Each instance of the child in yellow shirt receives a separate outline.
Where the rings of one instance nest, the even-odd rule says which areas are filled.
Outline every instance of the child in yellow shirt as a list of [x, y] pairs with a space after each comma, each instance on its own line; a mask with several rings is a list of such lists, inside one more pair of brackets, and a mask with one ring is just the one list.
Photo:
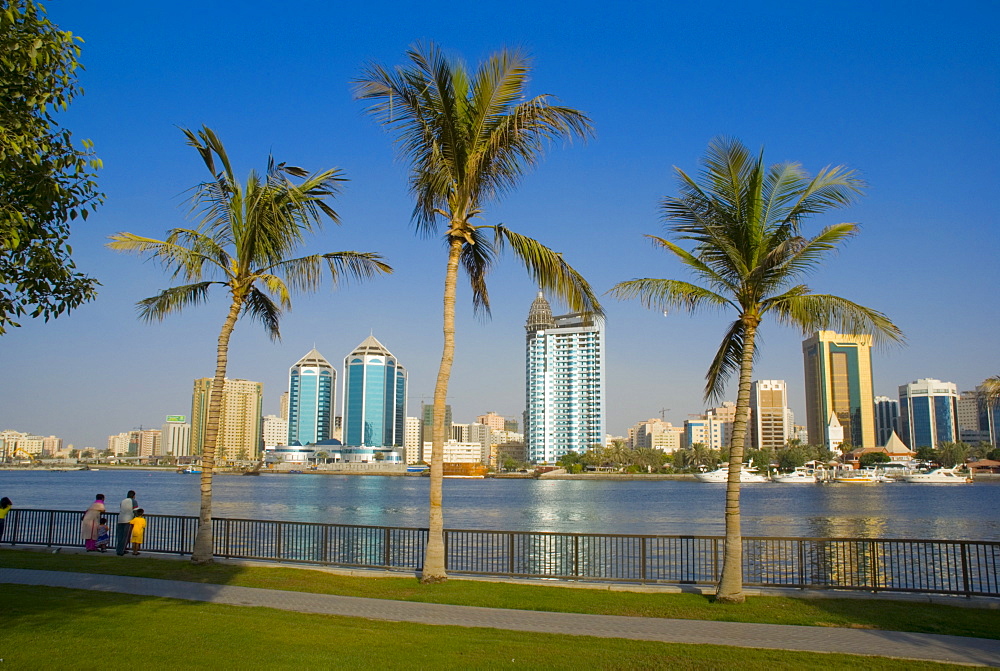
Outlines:
[[132, 551], [132, 555], [138, 555], [142, 543], [144, 538], [144, 532], [146, 527], [147, 521], [144, 515], [144, 510], [140, 508], [135, 511], [132, 523], [131, 535]]

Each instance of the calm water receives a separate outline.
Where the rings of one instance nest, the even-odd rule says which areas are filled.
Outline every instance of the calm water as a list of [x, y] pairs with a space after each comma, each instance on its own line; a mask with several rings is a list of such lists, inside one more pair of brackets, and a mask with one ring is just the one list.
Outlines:
[[[724, 485], [682, 481], [485, 480], [445, 480], [445, 523], [448, 528], [607, 533], [723, 535]], [[744, 535], [783, 536], [931, 538], [1000, 541], [1000, 481], [980, 481], [972, 485], [924, 485], [897, 483], [874, 485], [744, 485], [741, 493]], [[428, 478], [300, 475], [264, 475], [252, 478], [223, 474], [214, 476], [213, 514], [220, 517], [419, 527], [427, 525]], [[34, 472], [0, 471], [0, 496], [10, 496], [16, 507], [83, 511], [97, 493], [105, 493], [110, 504], [117, 504], [129, 489], [135, 489], [141, 506], [150, 514], [198, 515], [198, 476], [166, 472], [104, 471]]]

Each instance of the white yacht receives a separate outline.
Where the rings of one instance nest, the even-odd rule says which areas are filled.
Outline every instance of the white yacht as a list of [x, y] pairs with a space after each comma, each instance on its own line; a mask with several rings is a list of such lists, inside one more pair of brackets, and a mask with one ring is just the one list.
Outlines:
[[913, 483], [956, 484], [964, 484], [972, 482], [972, 478], [965, 474], [960, 474], [956, 472], [957, 468], [939, 468], [926, 472], [911, 473], [900, 477], [904, 482]]
[[[714, 471], [704, 472], [695, 474], [695, 478], [702, 482], [717, 483], [726, 483], [728, 479], [729, 466], [725, 465]], [[743, 466], [740, 473], [740, 483], [760, 483], [769, 481], [767, 475], [761, 474], [754, 468], [750, 468]]]
[[785, 484], [814, 484], [818, 482], [819, 478], [815, 469], [804, 467], [797, 467], [793, 472], [774, 474], [771, 477], [773, 482]]

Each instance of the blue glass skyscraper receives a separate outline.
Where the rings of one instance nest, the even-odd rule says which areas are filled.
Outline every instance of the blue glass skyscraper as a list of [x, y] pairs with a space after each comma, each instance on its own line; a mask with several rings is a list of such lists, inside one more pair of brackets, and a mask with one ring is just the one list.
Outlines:
[[405, 370], [391, 353], [373, 336], [369, 336], [345, 359], [344, 379], [343, 443], [348, 446], [390, 447], [403, 445], [407, 375]]
[[290, 368], [289, 378], [288, 433], [288, 445], [306, 445], [330, 438], [333, 422], [336, 381], [336, 372], [332, 365], [315, 349], [313, 349]]

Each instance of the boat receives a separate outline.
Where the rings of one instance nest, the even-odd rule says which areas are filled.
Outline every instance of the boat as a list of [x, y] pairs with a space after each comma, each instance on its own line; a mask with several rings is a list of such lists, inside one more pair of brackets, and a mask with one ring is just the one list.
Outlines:
[[[695, 474], [695, 478], [701, 482], [718, 483], [724, 483], [728, 482], [729, 470], [729, 466], [724, 466], [716, 470], [698, 473]], [[769, 481], [767, 475], [761, 474], [756, 469], [743, 466], [740, 472], [740, 483], [761, 483]]]
[[773, 474], [771, 478], [773, 482], [785, 484], [814, 484], [818, 482], [818, 476], [814, 469], [803, 467], [797, 467], [794, 471], [787, 473]]
[[940, 468], [925, 472], [912, 473], [901, 476], [902, 482], [915, 483], [952, 484], [964, 484], [972, 482], [972, 478], [967, 475], [962, 475], [957, 473], [957, 468]]
[[200, 467], [192, 465], [178, 471], [179, 473], [188, 474], [199, 474], [203, 472]]
[[880, 474], [873, 470], [867, 469], [859, 469], [855, 470], [842, 470], [837, 473], [834, 478], [834, 482], [849, 484], [872, 484], [886, 481], [885, 476]]

